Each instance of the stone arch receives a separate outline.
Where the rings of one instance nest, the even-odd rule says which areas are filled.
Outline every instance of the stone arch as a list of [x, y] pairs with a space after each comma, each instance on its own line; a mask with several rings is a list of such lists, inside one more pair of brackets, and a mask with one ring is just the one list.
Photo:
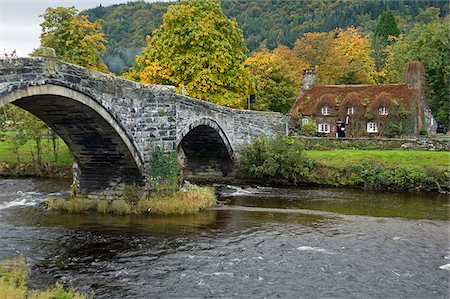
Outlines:
[[193, 122], [183, 129], [177, 141], [177, 148], [183, 158], [185, 165], [185, 170], [187, 174], [202, 173], [208, 172], [210, 176], [214, 176], [214, 172], [220, 171], [222, 176], [226, 176], [231, 170], [232, 165], [234, 161], [234, 156], [233, 149], [225, 133], [217, 122], [208, 118], [202, 118]]
[[63, 86], [51, 84], [42, 85], [30, 86], [12, 91], [0, 97], [0, 106], [11, 103], [28, 111], [41, 119], [54, 129], [61, 138], [65, 141], [72, 153], [78, 165], [80, 173], [79, 181], [81, 192], [86, 194], [115, 188], [112, 184], [137, 182], [142, 183], [142, 177], [143, 161], [137, 148], [125, 131], [109, 112], [99, 103], [85, 94]]

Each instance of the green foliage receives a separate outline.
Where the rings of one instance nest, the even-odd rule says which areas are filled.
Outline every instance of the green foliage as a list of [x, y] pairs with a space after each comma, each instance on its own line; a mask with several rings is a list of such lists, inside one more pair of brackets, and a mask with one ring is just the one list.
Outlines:
[[[47, 173], [55, 164], [70, 164], [72, 159], [64, 142], [59, 138], [55, 132], [39, 119], [25, 110], [11, 104], [8, 104], [0, 108], [0, 133], [3, 133], [4, 141], [0, 141], [0, 161], [19, 164], [22, 163], [32, 163], [33, 167], [40, 173]], [[5, 149], [10, 153], [1, 156], [3, 149]]]
[[262, 49], [261, 51], [254, 53], [251, 57], [247, 59], [245, 63], [251, 73], [257, 99], [257, 103], [252, 105], [252, 109], [259, 110], [267, 110], [287, 113], [292, 106], [298, 94], [298, 90], [296, 86], [295, 78], [290, 73], [288, 63], [275, 53], [273, 53], [266, 49]]
[[243, 148], [240, 153], [238, 163], [240, 171], [256, 178], [267, 178], [271, 179], [275, 178], [289, 181], [295, 184], [302, 182], [306, 180], [313, 165], [313, 161], [304, 155], [302, 144], [296, 139], [285, 137], [279, 137], [275, 140], [268, 137], [261, 137], [256, 139], [250, 144]]
[[59, 59], [72, 63], [96, 70], [106, 72], [108, 71], [107, 67], [100, 59], [101, 54], [106, 53], [106, 42], [102, 28], [102, 21], [98, 20], [91, 22], [84, 16], [77, 16], [77, 10], [73, 7], [63, 8], [65, 7], [59, 7], [55, 8], [48, 8], [42, 16], [45, 22], [41, 23], [42, 33], [40, 38], [42, 47], [49, 47], [54, 49]]
[[317, 130], [317, 124], [313, 121], [311, 120], [301, 126], [302, 133], [307, 134], [305, 135], [313, 136], [316, 134]]
[[219, 104], [237, 108], [244, 107], [247, 94], [248, 78], [243, 64], [246, 50], [242, 33], [238, 26], [236, 21], [228, 19], [223, 13], [219, 2], [215, 0], [198, 1], [192, 0], [185, 0], [169, 7], [164, 17], [164, 21], [160, 28], [155, 30], [152, 35], [147, 41], [147, 47], [143, 49], [143, 54], [137, 58], [133, 68], [125, 77], [139, 81], [143, 83], [170, 84], [178, 87], [187, 86], [186, 94], [193, 97]]
[[57, 284], [44, 290], [29, 290], [27, 286], [28, 280], [28, 272], [25, 259], [23, 257], [14, 259], [1, 261], [0, 266], [0, 298], [18, 298], [41, 299], [47, 298], [58, 299], [85, 299], [93, 297], [88, 295], [77, 292], [73, 289], [65, 289], [61, 284]]
[[172, 152], [166, 153], [158, 146], [154, 151], [152, 155], [152, 160], [150, 166], [149, 174], [152, 181], [156, 182], [157, 185], [162, 184], [177, 184], [179, 176], [179, 166], [177, 160], [177, 152]]
[[135, 185], [137, 184], [133, 182], [133, 183], [124, 187], [123, 192], [123, 196], [126, 201], [130, 203], [131, 202], [135, 202], [142, 198], [145, 194], [145, 193], [142, 187]]
[[[394, 12], [404, 23], [413, 21], [417, 14], [417, 21], [426, 21], [430, 12], [424, 13], [428, 8], [440, 9], [442, 16], [448, 14], [449, 10], [447, 1], [411, 1], [407, 0], [393, 1], [367, 0], [337, 1], [318, 0], [310, 1], [275, 1], [263, 0], [255, 1], [223, 0], [221, 4], [224, 12], [229, 18], [236, 19], [244, 33], [246, 45], [251, 51], [258, 49], [262, 43], [271, 50], [282, 44], [292, 46], [299, 37], [308, 32], [324, 32], [339, 28], [356, 27], [366, 34], [370, 34], [374, 32], [379, 16], [387, 10]], [[161, 25], [163, 15], [172, 3], [149, 3], [142, 1], [134, 1], [107, 7], [101, 6], [81, 12], [88, 15], [91, 21], [104, 19], [103, 29], [109, 42], [105, 60], [112, 71], [118, 73], [126, 66], [130, 66], [136, 54], [140, 53], [140, 49], [145, 46], [145, 37]], [[419, 18], [419, 14], [425, 15]]]
[[438, 122], [446, 124], [449, 120], [449, 103], [450, 93], [449, 89], [450, 65], [450, 59], [448, 54], [450, 51], [450, 19], [446, 18], [442, 20], [427, 24], [419, 24], [414, 27], [410, 34], [404, 36], [400, 36], [396, 42], [387, 48], [387, 64], [385, 68], [385, 73], [389, 75], [385, 78], [390, 82], [396, 83], [403, 81], [402, 75], [405, 63], [414, 60], [420, 61], [425, 65], [426, 73], [426, 92], [430, 107]]
[[392, 11], [388, 10], [390, 11], [383, 12], [378, 21], [374, 34], [377, 37], [381, 37], [385, 43], [387, 43], [390, 36], [392, 36], [396, 37], [400, 35], [400, 30], [398, 27], [397, 23], [393, 14]]

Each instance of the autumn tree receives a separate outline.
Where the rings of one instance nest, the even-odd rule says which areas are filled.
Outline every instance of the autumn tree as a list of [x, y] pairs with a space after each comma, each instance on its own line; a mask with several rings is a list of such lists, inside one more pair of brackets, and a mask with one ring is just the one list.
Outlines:
[[228, 19], [223, 13], [219, 1], [213, 0], [204, 1], [189, 0], [180, 2], [168, 8], [160, 28], [154, 31], [147, 41], [147, 45], [143, 50], [142, 56], [137, 57], [134, 66], [124, 77], [137, 80], [143, 83], [164, 84], [170, 84], [180, 88], [186, 86], [187, 95], [219, 104], [237, 108], [243, 108], [247, 97], [248, 79], [243, 63], [246, 57], [243, 35], [236, 21]]
[[66, 8], [62, 7], [48, 8], [42, 16], [44, 21], [41, 25], [42, 29], [42, 33], [40, 37], [41, 46], [48, 47], [55, 49], [56, 54], [59, 59], [82, 66], [96, 70], [106, 72], [108, 71], [107, 66], [102, 62], [100, 57], [106, 50], [105, 44], [107, 43], [102, 30], [102, 21], [98, 20], [91, 22], [84, 16], [77, 16], [77, 10], [73, 7]]
[[374, 61], [371, 55], [372, 51], [370, 45], [369, 39], [362, 36], [356, 28], [349, 28], [345, 30], [339, 29], [329, 32], [307, 33], [303, 35], [303, 37], [296, 41], [293, 50], [298, 54], [299, 59], [317, 70], [318, 80], [321, 84], [361, 84], [374, 83], [375, 74]]
[[426, 71], [426, 91], [430, 107], [438, 121], [445, 124], [449, 122], [449, 103], [450, 93], [449, 89], [450, 67], [449, 55], [450, 51], [450, 18], [445, 19], [427, 24], [417, 24], [408, 35], [399, 37], [396, 42], [387, 48], [387, 61], [385, 69], [387, 82], [397, 83], [403, 81], [403, 69], [405, 64], [410, 61], [416, 60], [420, 61], [424, 64]]
[[261, 110], [267, 110], [281, 112], [285, 113], [289, 111], [298, 93], [298, 89], [295, 82], [295, 77], [291, 75], [290, 67], [286, 59], [288, 57], [283, 57], [274, 52], [271, 52], [266, 48], [260, 51], [255, 53], [244, 62], [252, 75], [254, 91], [257, 98], [257, 102], [253, 107], [254, 109]]
[[299, 55], [295, 51], [284, 45], [281, 45], [273, 50], [273, 54], [284, 63], [287, 67], [287, 71], [291, 78], [293, 78], [295, 82], [295, 86], [299, 89], [302, 85], [302, 70], [310, 68], [309, 64], [300, 59]]

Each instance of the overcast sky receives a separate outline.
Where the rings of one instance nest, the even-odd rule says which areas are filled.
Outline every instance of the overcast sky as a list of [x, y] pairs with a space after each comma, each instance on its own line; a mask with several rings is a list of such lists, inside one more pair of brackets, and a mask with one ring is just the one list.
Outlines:
[[[62, 6], [67, 7], [74, 6], [80, 11], [88, 8], [92, 8], [101, 4], [104, 6], [120, 3], [133, 2], [125, 0], [56, 0], [52, 1], [32, 0], [0, 0], [0, 53], [4, 52], [9, 53], [16, 49], [18, 56], [27, 56], [34, 49], [39, 47], [39, 38], [41, 31], [39, 24], [43, 21], [43, 17], [38, 17], [49, 7], [53, 7]], [[146, 2], [156, 2], [156, 0], [149, 0]]]

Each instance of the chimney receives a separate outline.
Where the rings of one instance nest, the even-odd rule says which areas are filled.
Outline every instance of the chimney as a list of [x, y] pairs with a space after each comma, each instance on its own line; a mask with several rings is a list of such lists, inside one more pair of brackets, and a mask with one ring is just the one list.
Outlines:
[[315, 70], [313, 69], [307, 69], [302, 71], [302, 91], [310, 90], [314, 85], [315, 83]]
[[416, 88], [420, 90], [424, 87], [424, 78], [425, 70], [424, 66], [421, 62], [417, 61], [411, 61], [407, 63], [406, 62], [404, 69], [404, 83], [405, 81], [407, 87], [410, 88]]

